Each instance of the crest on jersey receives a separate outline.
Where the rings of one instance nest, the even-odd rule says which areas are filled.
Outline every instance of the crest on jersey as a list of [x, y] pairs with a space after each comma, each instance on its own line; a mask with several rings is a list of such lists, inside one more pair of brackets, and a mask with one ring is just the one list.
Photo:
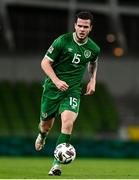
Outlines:
[[91, 51], [87, 50], [84, 51], [84, 55], [87, 59], [88, 58], [91, 56]]

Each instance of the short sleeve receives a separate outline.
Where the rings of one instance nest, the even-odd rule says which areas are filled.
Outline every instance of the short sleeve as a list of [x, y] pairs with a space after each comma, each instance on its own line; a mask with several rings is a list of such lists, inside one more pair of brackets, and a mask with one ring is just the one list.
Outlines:
[[92, 62], [94, 62], [98, 60], [98, 57], [100, 53], [100, 48], [98, 47], [96, 47], [93, 51], [92, 55], [93, 54], [91, 61]]
[[56, 39], [52, 44], [47, 51], [45, 55], [45, 57], [49, 57], [47, 58], [51, 60], [50, 61], [54, 62], [58, 57], [62, 49], [62, 41], [61, 37], [60, 37]]

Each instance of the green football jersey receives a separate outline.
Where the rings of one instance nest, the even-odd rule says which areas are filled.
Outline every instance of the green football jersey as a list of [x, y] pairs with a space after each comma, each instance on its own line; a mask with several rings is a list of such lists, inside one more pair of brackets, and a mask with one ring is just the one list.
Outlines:
[[[46, 54], [46, 57], [50, 59], [52, 62], [52, 66], [55, 72], [59, 79], [65, 81], [69, 86], [69, 88], [75, 87], [76, 88], [80, 86], [86, 67], [89, 61], [96, 61], [97, 58], [100, 52], [100, 48], [99, 47], [93, 40], [88, 37], [86, 41], [85, 42], [81, 44], [76, 41], [75, 37], [75, 33], [67, 33], [57, 38], [52, 44], [48, 50]], [[50, 79], [48, 77], [47, 82], [52, 83]]]

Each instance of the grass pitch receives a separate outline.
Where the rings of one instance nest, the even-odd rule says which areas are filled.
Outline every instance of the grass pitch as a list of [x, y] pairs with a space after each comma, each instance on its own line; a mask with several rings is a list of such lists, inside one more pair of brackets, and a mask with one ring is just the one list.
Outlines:
[[76, 158], [76, 160], [70, 164], [68, 165], [63, 165], [62, 168], [62, 176], [48, 176], [48, 172], [52, 164], [53, 159], [44, 157], [39, 158], [37, 157], [0, 157], [0, 179], [139, 179], [139, 160], [131, 159], [110, 159], [80, 158]]

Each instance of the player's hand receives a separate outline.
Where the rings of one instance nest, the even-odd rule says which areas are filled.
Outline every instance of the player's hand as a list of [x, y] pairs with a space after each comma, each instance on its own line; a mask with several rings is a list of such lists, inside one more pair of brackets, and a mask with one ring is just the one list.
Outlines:
[[66, 91], [68, 89], [69, 85], [64, 81], [58, 79], [54, 84], [55, 84], [58, 89], [62, 91]]
[[96, 85], [95, 81], [91, 81], [87, 84], [86, 93], [83, 95], [90, 95], [94, 94], [95, 90], [95, 83]]

